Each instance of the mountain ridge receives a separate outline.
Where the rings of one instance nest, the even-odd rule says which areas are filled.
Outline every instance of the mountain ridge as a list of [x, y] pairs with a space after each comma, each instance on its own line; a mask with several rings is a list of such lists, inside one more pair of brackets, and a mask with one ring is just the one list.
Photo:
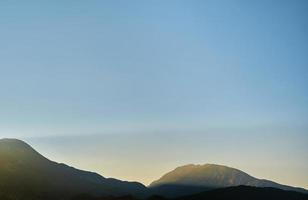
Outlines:
[[23, 197], [26, 197], [30, 196], [29, 199], [47, 199], [47, 197], [51, 199], [64, 199], [80, 193], [88, 193], [94, 195], [126, 195], [133, 194], [137, 196], [146, 192], [147, 188], [140, 183], [134, 182], [122, 181], [111, 178], [106, 178], [96, 173], [77, 169], [62, 163], [58, 163], [47, 159], [36, 151], [29, 145], [21, 140], [13, 139], [0, 139], [0, 177], [2, 184], [0, 182], [0, 191], [7, 191], [7, 195], [19, 195]]
[[[164, 175], [159, 179], [151, 184], [147, 187], [138, 182], [123, 181], [112, 178], [106, 178], [98, 173], [81, 170], [62, 163], [58, 163], [50, 160], [42, 155], [28, 144], [22, 140], [5, 138], [0, 140], [0, 199], [35, 200], [45, 199], [46, 200], [52, 200], [57, 199], [62, 200], [66, 200], [82, 194], [87, 194], [95, 197], [132, 195], [141, 198], [145, 198], [154, 195], [161, 195], [167, 197], [176, 197], [194, 194], [223, 187], [228, 187], [234, 184], [250, 183], [251, 186], [266, 187], [272, 186], [279, 187], [284, 187], [285, 190], [294, 189], [294, 187], [281, 185], [272, 181], [257, 179], [242, 171], [237, 169], [215, 164], [196, 165], [191, 164], [178, 167]], [[307, 190], [300, 188], [296, 191], [307, 193]], [[203, 180], [202, 184], [195, 184], [196, 178], [198, 182]], [[257, 181], [263, 181], [263, 185], [254, 183]], [[214, 184], [209, 184], [209, 180], [217, 182]], [[204, 181], [203, 177], [212, 178]], [[240, 180], [231, 180], [235, 177]], [[226, 180], [228, 184], [223, 184]]]
[[211, 189], [216, 188], [229, 187], [242, 185], [260, 187], [270, 187], [293, 191], [303, 192], [307, 193], [307, 190], [303, 188], [289, 186], [280, 184], [269, 180], [256, 178], [238, 169], [221, 165], [213, 164], [202, 164], [204, 165], [196, 164], [189, 164], [178, 167], [171, 171], [165, 174], [157, 180], [152, 182], [149, 186], [151, 188], [164, 188], [168, 187], [173, 186], [173, 191], [175, 186], [189, 186], [202, 187]]

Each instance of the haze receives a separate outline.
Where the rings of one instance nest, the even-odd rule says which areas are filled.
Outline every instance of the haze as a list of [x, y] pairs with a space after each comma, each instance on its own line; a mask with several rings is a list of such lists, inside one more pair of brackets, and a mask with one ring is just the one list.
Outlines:
[[287, 1], [164, 1], [51, 1], [47, 2], [29, 1], [0, 1], [0, 138], [23, 138], [46, 157], [81, 168], [98, 172], [104, 176], [139, 181], [147, 184], [179, 165], [191, 163], [211, 163], [222, 164], [238, 168], [255, 176], [270, 179], [281, 183], [308, 188], [308, 88], [308, 47], [307, 43], [308, 27], [308, 2], [303, 0]]

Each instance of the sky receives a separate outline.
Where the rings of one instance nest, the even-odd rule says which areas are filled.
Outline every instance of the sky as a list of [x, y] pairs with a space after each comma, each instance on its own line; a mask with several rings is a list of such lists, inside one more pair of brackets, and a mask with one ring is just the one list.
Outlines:
[[190, 164], [216, 163], [238, 168], [256, 177], [270, 179], [281, 183], [308, 188], [308, 2], [304, 0], [271, 0], [249, 1], [240, 0], [198, 1], [140, 1], [101, 1], [97, 0], [89, 1], [5, 1], [0, 1], [0, 138], [17, 138], [25, 140], [46, 157], [83, 169], [97, 172], [104, 176], [137, 181], [147, 184], [180, 165]]

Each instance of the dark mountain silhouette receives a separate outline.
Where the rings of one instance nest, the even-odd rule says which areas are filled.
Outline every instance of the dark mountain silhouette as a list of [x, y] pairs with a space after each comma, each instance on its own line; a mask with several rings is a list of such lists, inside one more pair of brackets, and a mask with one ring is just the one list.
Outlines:
[[172, 198], [189, 195], [198, 193], [211, 190], [216, 188], [214, 188], [201, 186], [186, 185], [176, 184], [163, 184], [165, 185], [160, 185], [152, 187], [149, 187], [149, 193], [152, 195], [160, 195], [168, 198]]
[[[224, 166], [218, 165], [209, 164], [201, 165], [191, 165], [193, 164], [179, 167], [163, 176], [158, 180], [151, 183], [149, 187], [156, 193], [164, 194], [165, 196], [172, 197], [196, 193], [197, 192], [208, 190], [216, 188], [222, 188], [226, 187], [244, 185], [248, 186], [261, 187], [269, 187], [287, 190], [302, 192], [308, 192], [304, 189], [283, 185], [267, 180], [258, 179], [251, 176], [242, 171], [232, 168]], [[181, 194], [174, 193], [178, 190], [181, 191]]]
[[[273, 188], [261, 188], [249, 186], [234, 186], [236, 187], [231, 187], [216, 189], [210, 191], [202, 192], [197, 194], [179, 197], [180, 198], [165, 198], [161, 196], [152, 196], [146, 199], [148, 200], [248, 200], [246, 199], [253, 200], [308, 200], [308, 194], [291, 191], [287, 191], [279, 189]], [[139, 200], [132, 196], [112, 197], [103, 197], [97, 198], [89, 196], [83, 195], [85, 196], [81, 196], [71, 199], [74, 200]]]
[[0, 199], [28, 200], [45, 199], [66, 199], [81, 193], [87, 193], [93, 195], [123, 195], [132, 194], [137, 196], [145, 194], [146, 187], [139, 183], [122, 181], [103, 177], [95, 173], [79, 170], [69, 166], [51, 161], [42, 156], [27, 144], [22, 141], [14, 139], [0, 139]]
[[245, 200], [249, 199], [250, 200], [286, 200], [308, 200], [308, 194], [292, 191], [287, 191], [275, 188], [266, 188], [247, 186], [238, 186], [234, 187], [222, 188], [204, 192], [197, 194], [181, 197], [174, 200]]

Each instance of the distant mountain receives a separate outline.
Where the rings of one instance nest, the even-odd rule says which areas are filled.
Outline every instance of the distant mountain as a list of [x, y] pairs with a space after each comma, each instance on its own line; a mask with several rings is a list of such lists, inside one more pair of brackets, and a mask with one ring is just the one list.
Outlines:
[[[179, 167], [163, 176], [158, 180], [153, 182], [149, 186], [154, 193], [158, 193], [163, 194], [166, 196], [172, 197], [196, 193], [197, 192], [208, 190], [216, 188], [222, 188], [226, 187], [244, 185], [248, 186], [261, 187], [269, 187], [301, 192], [307, 192], [307, 190], [279, 184], [271, 181], [259, 179], [253, 177], [242, 171], [232, 168], [224, 166], [218, 165], [209, 164], [201, 165], [194, 165], [192, 164]], [[174, 192], [178, 190], [181, 191], [180, 195]]]
[[252, 200], [304, 200], [308, 200], [308, 194], [292, 191], [287, 191], [275, 188], [263, 188], [247, 186], [238, 186], [234, 187], [222, 188], [204, 192], [188, 196], [184, 196], [176, 199], [174, 200], [247, 200], [245, 199]]
[[55, 199], [59, 200], [64, 199], [68, 199], [79, 194], [86, 193], [96, 196], [109, 195], [127, 195], [131, 194], [136, 196], [145, 194], [147, 188], [143, 185], [139, 183], [122, 181], [103, 177], [95, 173], [79, 170], [69, 166], [51, 161], [41, 155], [30, 146], [22, 141], [14, 139], [0, 139], [0, 200], [36, 200], [40, 199], [48, 200]]

